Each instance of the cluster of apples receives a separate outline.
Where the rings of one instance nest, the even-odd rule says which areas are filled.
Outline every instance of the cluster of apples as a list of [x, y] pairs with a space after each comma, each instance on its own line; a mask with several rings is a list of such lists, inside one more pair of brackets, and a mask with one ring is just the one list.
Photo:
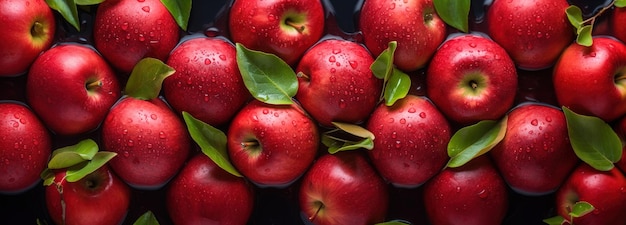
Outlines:
[[[367, 0], [356, 3], [355, 32], [340, 28], [333, 8], [342, 1], [298, 0], [236, 0], [220, 2], [220, 14], [196, 32], [188, 30], [191, 12], [204, 16], [201, 2], [188, 0], [78, 0], [74, 1], [0, 0], [0, 134], [0, 196], [19, 196], [42, 184], [47, 216], [53, 224], [129, 224], [137, 218], [128, 218], [134, 193], [163, 191], [158, 202], [166, 206], [167, 215], [146, 214], [136, 222], [185, 224], [256, 224], [251, 215], [261, 207], [257, 195], [264, 190], [287, 190], [295, 193], [295, 209], [303, 224], [439, 224], [502, 224], [510, 213], [511, 193], [531, 197], [554, 195], [546, 220], [521, 222], [527, 224], [626, 224], [622, 214], [626, 209], [626, 160], [622, 160], [626, 125], [626, 0], [614, 0], [591, 9], [563, 0], [494, 1], [444, 0]], [[419, 190], [423, 219], [417, 221], [394, 212], [392, 197], [397, 198], [403, 190]]]

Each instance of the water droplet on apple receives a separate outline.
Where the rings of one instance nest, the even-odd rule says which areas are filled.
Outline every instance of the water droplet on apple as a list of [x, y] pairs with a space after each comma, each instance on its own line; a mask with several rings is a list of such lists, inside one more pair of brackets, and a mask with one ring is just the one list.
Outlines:
[[595, 52], [590, 52], [589, 55], [591, 57], [596, 57], [597, 53]]
[[269, 112], [269, 110], [267, 109], [263, 109], [262, 112], [264, 114], [268, 114]]
[[478, 194], [479, 198], [484, 199], [488, 197], [488, 192], [484, 189], [482, 189]]
[[411, 113], [415, 113], [416, 111], [416, 109], [412, 107], [408, 109], [408, 112]]
[[336, 58], [334, 56], [330, 56], [328, 60], [330, 61], [328, 62], [336, 62]]
[[359, 64], [355, 61], [349, 61], [350, 66], [354, 69], [357, 69], [358, 65]]
[[341, 49], [333, 49], [332, 52], [333, 54], [337, 54], [341, 53]]
[[145, 2], [145, 0], [136, 0], [139, 2]]
[[538, 120], [537, 119], [533, 119], [531, 122], [531, 123], [533, 126], [537, 126], [538, 124]]
[[424, 112], [420, 112], [419, 116], [422, 118], [426, 118], [426, 113]]
[[[335, 68], [331, 68], [330, 71], [331, 73], [335, 73], [336, 71], [336, 69]], [[330, 77], [331, 81], [335, 80], [337, 79], [333, 76]]]
[[133, 147], [134, 145], [133, 140], [128, 140], [127, 143], [128, 148], [129, 147]]
[[122, 155], [125, 157], [129, 157], [130, 155], [131, 154], [127, 151], [123, 151]]
[[145, 41], [145, 38], [143, 34], [139, 34], [139, 36], [138, 40], [141, 42]]
[[390, 123], [394, 123], [394, 118], [389, 118], [388, 121]]
[[148, 6], [143, 6], [142, 9], [144, 12], [150, 12], [150, 7]]
[[159, 134], [159, 138], [164, 139], [166, 138], [166, 136], [164, 132], [162, 131], [160, 131]]
[[477, 44], [475, 42], [471, 42], [470, 41], [469, 46], [473, 48], [477, 47]]
[[406, 119], [402, 118], [399, 120], [400, 124], [405, 124], [406, 123]]
[[128, 22], [123, 22], [120, 28], [125, 31], [128, 29]]
[[152, 114], [150, 115], [151, 119], [155, 120], [159, 117], [155, 114]]
[[344, 99], [340, 99], [339, 103], [339, 107], [342, 109], [346, 107], [346, 103]]
[[390, 8], [389, 6], [389, 10], [391, 10], [395, 9], [396, 5], [395, 3], [391, 3]]
[[391, 137], [393, 139], [397, 138], [397, 132], [393, 131], [395, 132], [392, 132]]
[[461, 187], [459, 186], [456, 187], [456, 192], [459, 193], [461, 192]]
[[211, 64], [211, 60], [209, 58], [205, 58], [204, 63], [206, 65], [210, 65]]

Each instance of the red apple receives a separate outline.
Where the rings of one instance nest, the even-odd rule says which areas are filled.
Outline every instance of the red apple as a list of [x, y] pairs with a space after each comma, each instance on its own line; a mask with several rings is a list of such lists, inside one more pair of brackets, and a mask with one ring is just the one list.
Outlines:
[[214, 126], [220, 126], [226, 124], [246, 102], [250, 97], [249, 93], [244, 84], [236, 62], [236, 51], [234, 45], [224, 38], [195, 37], [182, 43], [172, 51], [166, 63], [177, 71], [174, 74], [164, 80], [163, 86], [165, 98], [178, 113], [185, 111], [205, 122]]
[[121, 96], [120, 87], [114, 72], [107, 63], [91, 46], [68, 43], [58, 45], [40, 55], [33, 64], [28, 74], [26, 86], [26, 95], [28, 103], [41, 118], [45, 125], [56, 134], [63, 135], [74, 135], [81, 134], [95, 130], [101, 124], [110, 108]]
[[0, 0], [0, 18], [2, 18], [2, 23], [0, 23], [0, 29], [3, 33], [0, 39], [0, 69], [0, 77], [21, 75], [27, 71], [31, 64], [37, 57], [42, 52], [50, 47], [54, 40], [54, 35], [56, 28], [56, 21], [53, 13], [44, 0], [25, 1], [23, 0]]
[[93, 225], [115, 225], [120, 224], [124, 221], [130, 205], [130, 188], [122, 181], [105, 165], [94, 172], [75, 182], [70, 182], [65, 179], [66, 174], [66, 170], [59, 170], [54, 172], [55, 176], [53, 184], [45, 188], [45, 198], [47, 210], [50, 217], [55, 224], [74, 225], [90, 224]]
[[288, 105], [271, 105], [255, 100], [248, 104], [235, 115], [228, 129], [227, 142], [230, 159], [242, 175], [257, 185], [262, 186], [282, 187], [290, 185], [304, 173], [312, 163], [316, 156], [320, 141], [317, 127], [314, 121], [308, 117], [302, 109], [296, 104]]
[[618, 123], [617, 122], [614, 129], [620, 138], [621, 141], [623, 146], [622, 157], [615, 165], [623, 172], [626, 173], [626, 117], [621, 118]]
[[0, 140], [0, 193], [9, 194], [18, 194], [30, 189], [40, 181], [40, 173], [47, 167], [47, 163], [50, 156], [52, 147], [51, 138], [46, 128], [35, 114], [25, 105], [17, 102], [7, 101], [0, 101], [0, 132], [3, 136]]
[[306, 50], [314, 44], [322, 37], [325, 27], [325, 12], [321, 0], [268, 0], [264, 1], [252, 0], [235, 0], [230, 7], [229, 13], [228, 27], [230, 30], [230, 37], [233, 42], [242, 44], [248, 48], [269, 53], [275, 54], [290, 65], [295, 65]]
[[586, 201], [596, 208], [592, 212], [581, 217], [574, 219], [573, 224], [580, 225], [602, 224], [621, 225], [626, 224], [623, 213], [626, 211], [626, 179], [620, 170], [616, 168], [606, 172], [596, 170], [587, 164], [583, 163], [575, 169], [567, 180], [560, 189], [556, 192], [556, 208], [559, 215], [565, 218], [569, 218], [568, 212], [574, 204], [579, 201]]
[[447, 146], [452, 132], [447, 120], [430, 101], [423, 97], [409, 95], [390, 106], [381, 103], [373, 112], [367, 123], [367, 129], [375, 135], [374, 148], [368, 152], [373, 164], [384, 179], [397, 186], [408, 187], [415, 187], [421, 185], [440, 171], [448, 161]]
[[191, 158], [178, 175], [172, 181], [169, 185], [167, 192], [167, 208], [170, 216], [175, 224], [212, 224], [245, 225], [250, 217], [252, 213], [254, 201], [254, 193], [252, 188], [246, 180], [235, 176], [218, 167], [210, 158], [203, 154], [199, 154]]
[[543, 195], [556, 191], [567, 178], [579, 161], [573, 150], [569, 139], [566, 119], [564, 113], [559, 109], [553, 106], [534, 103], [528, 103], [517, 106], [508, 115], [506, 133], [503, 140], [490, 151], [490, 153], [502, 175], [512, 189], [519, 193], [526, 195]]
[[156, 58], [165, 61], [171, 50], [178, 44], [180, 29], [172, 16], [165, 6], [158, 0], [108, 0], [99, 4], [95, 17], [93, 37], [96, 48], [100, 51], [105, 58], [111, 63], [113, 67], [125, 73], [130, 73], [136, 64], [142, 59], [146, 57]]
[[569, 4], [567, 0], [544, 0], [522, 1], [513, 1], [495, 0], [488, 9], [486, 17], [487, 30], [488, 35], [505, 49], [518, 67], [529, 70], [536, 70], [546, 68], [554, 65], [562, 51], [573, 41], [575, 33], [573, 27], [567, 18], [565, 11]]
[[577, 113], [598, 117], [606, 121], [612, 121], [626, 114], [626, 45], [615, 39], [608, 37], [600, 37], [598, 36], [593, 38], [593, 45], [589, 47], [582, 46], [576, 43], [571, 44], [563, 53], [554, 68], [553, 77], [554, 88], [559, 104], [568, 108]]
[[359, 123], [365, 120], [378, 103], [382, 89], [383, 81], [375, 77], [369, 66], [375, 61], [365, 47], [357, 43], [341, 39], [327, 39], [317, 44], [307, 51], [298, 65], [296, 71], [299, 75], [298, 79], [299, 83], [298, 91], [295, 97], [317, 122], [324, 126], [331, 127], [333, 122]]
[[517, 84], [517, 75], [515, 66], [504, 49], [488, 38], [472, 34], [465, 34], [448, 39], [435, 54], [429, 66], [426, 77], [427, 87], [427, 95], [450, 120], [462, 124], [469, 124], [484, 120], [496, 120], [502, 117], [512, 106], [515, 99]]
[[137, 189], [157, 189], [163, 186], [180, 171], [188, 156], [191, 144], [187, 129], [181, 118], [177, 115], [159, 98], [151, 100], [141, 100], [130, 97], [125, 97], [112, 107], [102, 126], [102, 144], [104, 149], [119, 154], [109, 162], [112, 169], [128, 184]]
[[457, 224], [470, 225], [501, 225], [507, 213], [509, 205], [507, 185], [487, 155], [473, 159], [463, 166], [456, 168], [448, 168], [442, 171], [431, 180], [426, 183], [424, 189], [424, 203], [429, 220], [432, 225]]
[[626, 26], [624, 26], [624, 21], [626, 21], [626, 7], [618, 8], [620, 7], [616, 7], [614, 8], [612, 17], [610, 20], [612, 34], [617, 38], [623, 42], [626, 42]]
[[378, 55], [387, 48], [390, 41], [397, 41], [398, 45], [394, 57], [394, 64], [400, 69], [406, 71], [413, 71], [425, 67], [436, 50], [446, 37], [446, 24], [437, 14], [432, 0], [418, 0], [406, 1], [384, 0], [368, 0], [363, 3], [359, 16], [358, 26], [363, 36], [364, 43], [373, 55]]
[[366, 225], [379, 223], [385, 221], [389, 199], [386, 185], [382, 179], [368, 162], [367, 157], [359, 152], [349, 151], [320, 156], [303, 177], [299, 194], [300, 207], [304, 214], [303, 216], [306, 222], [318, 225], [344, 224], [357, 225]]

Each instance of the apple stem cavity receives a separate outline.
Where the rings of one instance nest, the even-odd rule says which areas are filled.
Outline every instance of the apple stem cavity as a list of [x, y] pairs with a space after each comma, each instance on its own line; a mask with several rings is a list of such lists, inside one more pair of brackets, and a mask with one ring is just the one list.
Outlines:
[[317, 209], [315, 213], [308, 218], [310, 220], [308, 221], [314, 222], [314, 221], [317, 217], [318, 215], [324, 207], [324, 204], [322, 202], [318, 201], [317, 201], [314, 203], [317, 207]]
[[287, 18], [284, 23], [289, 26], [292, 27], [300, 33], [303, 33], [305, 29], [305, 27], [304, 25], [300, 25], [296, 22], [289, 18]]
[[44, 34], [44, 26], [41, 22], [37, 21], [32, 25], [30, 32], [33, 37], [38, 37]]
[[103, 84], [102, 80], [96, 80], [98, 81], [88, 82], [86, 85], [86, 89], [89, 90], [93, 90], [99, 88], [103, 86]]

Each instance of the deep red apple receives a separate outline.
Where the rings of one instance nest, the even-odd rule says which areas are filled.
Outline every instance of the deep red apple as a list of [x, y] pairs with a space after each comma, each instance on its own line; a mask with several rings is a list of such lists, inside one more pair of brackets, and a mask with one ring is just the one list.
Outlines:
[[441, 171], [448, 159], [447, 147], [452, 131], [446, 119], [427, 98], [409, 95], [390, 106], [381, 103], [371, 115], [367, 123], [367, 129], [375, 135], [374, 148], [368, 152], [373, 164], [384, 179], [397, 186], [408, 187], [415, 187], [421, 185]]
[[596, 170], [587, 164], [583, 163], [577, 167], [556, 194], [556, 205], [557, 213], [565, 218], [569, 218], [569, 211], [574, 203], [581, 201], [586, 201], [595, 207], [594, 211], [579, 218], [575, 218], [573, 223], [577, 225], [605, 224], [618, 225], [622, 225], [626, 224], [626, 220], [624, 220], [624, 213], [626, 210], [626, 179], [621, 171], [616, 168], [606, 172]]
[[418, 0], [406, 1], [384, 0], [368, 0], [363, 3], [359, 16], [358, 26], [363, 35], [364, 43], [373, 55], [378, 55], [387, 48], [390, 41], [397, 41], [398, 45], [394, 57], [394, 64], [400, 69], [406, 71], [411, 71], [425, 67], [430, 59], [441, 43], [445, 40], [447, 33], [445, 23], [437, 14], [432, 0]]
[[94, 172], [75, 182], [70, 182], [65, 179], [66, 174], [66, 170], [59, 170], [54, 172], [55, 176], [53, 184], [45, 188], [45, 198], [47, 210], [50, 217], [55, 224], [76, 225], [90, 224], [95, 225], [115, 225], [120, 224], [124, 221], [130, 205], [130, 198], [131, 192], [129, 187], [122, 181], [105, 165]]
[[572, 43], [562, 54], [553, 71], [553, 78], [554, 88], [558, 102], [563, 106], [567, 107], [576, 113], [598, 117], [606, 121], [612, 121], [626, 114], [626, 45], [614, 38], [597, 36], [593, 38], [593, 45], [589, 47], [582, 46], [576, 43]]
[[547, 0], [515, 1], [495, 0], [488, 9], [486, 17], [487, 29], [488, 35], [505, 49], [519, 68], [530, 70], [536, 70], [546, 68], [554, 65], [562, 51], [574, 40], [575, 30], [568, 20], [565, 11], [569, 4], [567, 0]]
[[28, 74], [26, 86], [26, 95], [28, 103], [50, 130], [59, 135], [77, 135], [95, 130], [101, 124], [110, 108], [121, 96], [120, 87], [113, 69], [107, 63], [91, 46], [69, 43], [58, 45], [40, 55], [33, 64]]
[[503, 140], [490, 151], [495, 163], [510, 187], [517, 192], [526, 195], [544, 195], [555, 191], [559, 188], [579, 162], [579, 158], [575, 155], [569, 140], [567, 125], [564, 113], [559, 109], [553, 106], [534, 103], [526, 103], [516, 107], [508, 114], [507, 129]]
[[49, 48], [53, 42], [56, 26], [56, 21], [53, 13], [44, 0], [25, 1], [23, 0], [0, 0], [0, 18], [2, 18], [2, 23], [0, 23], [0, 29], [3, 33], [0, 39], [0, 69], [0, 77], [5, 76], [13, 76], [20, 75], [26, 72], [32, 63], [40, 53]]
[[175, 224], [218, 224], [245, 225], [250, 217], [252, 213], [254, 201], [254, 193], [252, 188], [246, 180], [235, 176], [225, 171], [216, 165], [210, 158], [203, 154], [198, 154], [190, 159], [190, 160], [176, 177], [172, 181], [169, 186], [167, 192], [167, 206], [169, 214]]
[[622, 142], [623, 146], [623, 151], [622, 158], [616, 163], [614, 164], [624, 173], [626, 173], [626, 122], [626, 117], [620, 119], [618, 123], [616, 124], [614, 129], [620, 138]]
[[473, 34], [466, 34], [450, 38], [438, 49], [429, 65], [426, 76], [427, 87], [427, 95], [450, 120], [462, 124], [471, 124], [483, 120], [496, 120], [503, 116], [513, 105], [515, 98], [517, 86], [517, 72], [514, 64], [507, 54], [505, 50], [496, 43], [485, 37]]
[[165, 6], [158, 0], [108, 0], [99, 4], [95, 17], [93, 38], [96, 47], [111, 64], [115, 68], [125, 73], [130, 73], [136, 64], [142, 59], [146, 57], [152, 57], [165, 61], [171, 50], [176, 46], [179, 41], [179, 35], [180, 29], [172, 16]]
[[174, 74], [164, 80], [163, 86], [165, 98], [178, 113], [185, 111], [205, 122], [214, 126], [220, 126], [226, 124], [246, 102], [250, 97], [249, 93], [244, 84], [236, 62], [236, 51], [234, 45], [224, 38], [195, 37], [182, 43], [174, 49], [168, 58], [167, 64], [176, 70]]
[[124, 97], [112, 107], [102, 126], [102, 144], [104, 149], [119, 154], [108, 163], [119, 177], [133, 187], [140, 189], [157, 189], [163, 186], [178, 173], [187, 159], [190, 149], [190, 138], [184, 123], [162, 99], [142, 100], [131, 97]]
[[315, 122], [296, 104], [282, 106], [278, 105], [271, 105], [255, 100], [248, 104], [235, 115], [228, 129], [227, 142], [230, 159], [242, 175], [257, 185], [262, 186], [283, 187], [291, 184], [307, 170], [315, 158], [320, 143], [318, 130]]
[[473, 159], [462, 167], [452, 168], [448, 168], [442, 171], [424, 185], [424, 205], [430, 222], [434, 225], [454, 224], [473, 225], [501, 225], [508, 211], [509, 203], [507, 185], [487, 155]]
[[626, 7], [618, 8], [620, 7], [615, 7], [613, 11], [612, 17], [610, 21], [612, 34], [617, 38], [623, 42], [626, 42], [626, 26], [624, 26], [624, 21], [626, 21]]
[[296, 70], [298, 74], [299, 88], [295, 97], [317, 122], [324, 126], [332, 127], [332, 122], [358, 123], [364, 121], [375, 107], [379, 100], [382, 89], [383, 81], [375, 77], [369, 66], [375, 61], [365, 47], [357, 43], [341, 39], [327, 39], [312, 47], [303, 57]]
[[0, 132], [3, 136], [0, 140], [0, 193], [9, 194], [18, 194], [30, 189], [40, 181], [40, 173], [47, 167], [47, 163], [51, 153], [52, 146], [50, 134], [46, 128], [36, 115], [25, 105], [21, 103], [9, 101], [0, 101]]
[[332, 154], [327, 154], [319, 157], [303, 178], [299, 195], [299, 200], [305, 222], [321, 225], [341, 224], [362, 225], [376, 224], [385, 220], [388, 204], [388, 198], [387, 187], [383, 180], [368, 162], [366, 156], [360, 152], [345, 151]]
[[251, 49], [274, 54], [281, 58], [289, 65], [295, 65], [306, 50], [314, 44], [322, 37], [325, 27], [325, 12], [321, 0], [268, 0], [264, 1], [252, 0], [235, 0], [230, 7], [229, 14], [228, 28], [230, 29], [230, 37], [233, 42], [242, 44], [246, 47]]

